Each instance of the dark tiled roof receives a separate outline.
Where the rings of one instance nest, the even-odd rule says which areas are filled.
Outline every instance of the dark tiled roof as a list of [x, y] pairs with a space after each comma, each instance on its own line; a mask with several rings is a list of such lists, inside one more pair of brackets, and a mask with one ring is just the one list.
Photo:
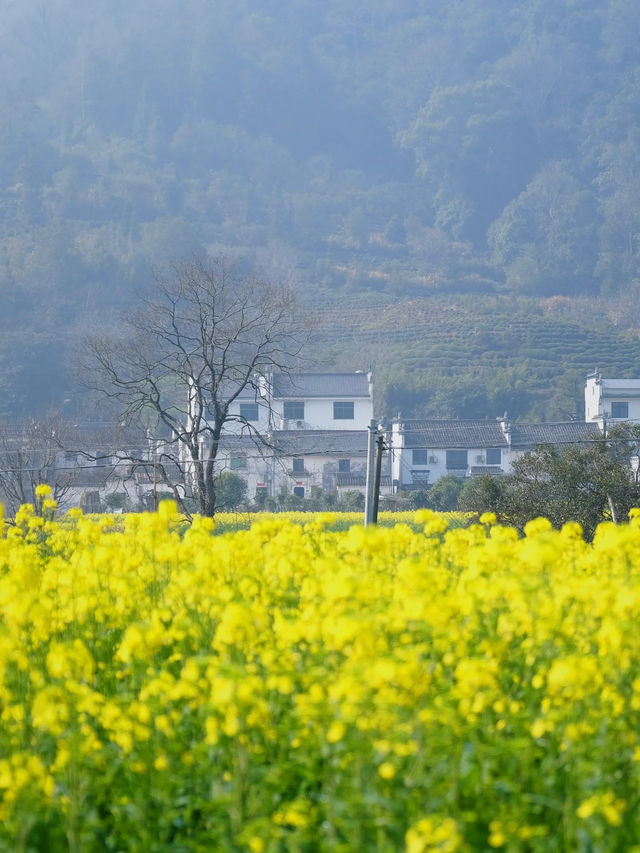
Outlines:
[[406, 422], [404, 426], [405, 440], [405, 446], [410, 448], [419, 447], [430, 449], [441, 448], [455, 449], [472, 448], [498, 448], [507, 446], [507, 442], [499, 423], [495, 421], [467, 420], [425, 420], [419, 421]]
[[285, 455], [314, 455], [326, 453], [349, 456], [362, 454], [366, 455], [368, 442], [368, 430], [325, 430], [319, 431], [309, 430], [273, 432], [271, 442], [276, 446], [279, 452]]
[[521, 449], [543, 444], [570, 444], [595, 439], [602, 436], [602, 434], [596, 423], [582, 422], [564, 422], [560, 423], [547, 423], [515, 424], [511, 425], [512, 437], [512, 447]]
[[[364, 488], [366, 485], [366, 478], [364, 474], [348, 473], [338, 473], [336, 476], [336, 485], [339, 487], [357, 487]], [[381, 486], [386, 487], [391, 486], [391, 478], [387, 475], [381, 475], [380, 482]]]
[[113, 477], [114, 468], [110, 466], [101, 467], [87, 466], [70, 471], [66, 471], [62, 473], [61, 478], [63, 483], [75, 487], [101, 487], [106, 485], [109, 480]]
[[[257, 401], [262, 399], [253, 381], [249, 381], [241, 387], [236, 399], [244, 401], [248, 400]], [[227, 381], [219, 389], [220, 400], [228, 400], [232, 395], [237, 393], [240, 386], [239, 382]]]
[[640, 380], [636, 379], [604, 379], [600, 382], [603, 394], [618, 392], [634, 392], [637, 394], [640, 390]]
[[369, 397], [369, 385], [366, 373], [275, 373], [273, 377], [273, 394], [274, 398], [345, 397], [349, 398], [364, 397]]
[[281, 430], [262, 435], [262, 438], [257, 436], [227, 434], [222, 436], [219, 447], [219, 453], [256, 453], [269, 457], [275, 452], [281, 455], [314, 455], [327, 453], [344, 456], [367, 455], [368, 430]]
[[336, 476], [336, 484], [341, 487], [352, 486], [366, 486], [366, 477], [364, 474], [352, 473], [344, 473], [338, 472]]

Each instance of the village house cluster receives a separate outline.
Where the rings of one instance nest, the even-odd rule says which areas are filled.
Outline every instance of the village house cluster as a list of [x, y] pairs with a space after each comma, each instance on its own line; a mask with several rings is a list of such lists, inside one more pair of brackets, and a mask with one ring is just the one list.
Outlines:
[[[247, 387], [236, 403], [235, 413], [252, 424], [267, 438], [266, 446], [256, 440], [244, 426], [238, 425], [234, 435], [227, 436], [219, 453], [220, 470], [232, 470], [246, 478], [249, 496], [258, 494], [261, 489], [271, 496], [290, 492], [301, 498], [310, 498], [314, 487], [338, 497], [347, 490], [365, 491], [368, 428], [375, 415], [372, 373], [349, 373], [321, 373], [275, 374], [261, 380], [257, 392]], [[516, 458], [542, 444], [559, 446], [590, 441], [600, 436], [608, 423], [640, 417], [640, 380], [604, 380], [597, 371], [588, 376], [585, 388], [585, 420], [553, 423], [510, 423], [506, 416], [495, 420], [408, 420], [398, 417], [384, 429], [386, 450], [383, 458], [381, 495], [427, 488], [448, 473], [461, 477], [509, 474]]]
[[[340, 499], [347, 492], [365, 493], [367, 456], [370, 428], [385, 435], [380, 494], [384, 497], [429, 487], [446, 474], [465, 477], [509, 475], [515, 459], [538, 446], [574, 444], [594, 440], [614, 422], [640, 419], [640, 380], [603, 379], [597, 370], [588, 376], [585, 385], [585, 421], [550, 423], [511, 423], [506, 416], [492, 420], [395, 419], [389, 424], [377, 424], [374, 418], [374, 386], [371, 372], [359, 371], [336, 373], [274, 373], [258, 377], [253, 385], [245, 387], [234, 401], [217, 456], [216, 472], [230, 471], [245, 480], [247, 500], [261, 506], [265, 498], [292, 495], [302, 499], [325, 494]], [[133, 466], [120, 463], [117, 455], [59, 452], [54, 466], [68, 477], [64, 505], [81, 505], [88, 510], [125, 505], [150, 506], [160, 487], [153, 467], [158, 448], [157, 442], [139, 450], [149, 463]], [[175, 481], [188, 495], [190, 475], [187, 461], [181, 471], [175, 470]]]

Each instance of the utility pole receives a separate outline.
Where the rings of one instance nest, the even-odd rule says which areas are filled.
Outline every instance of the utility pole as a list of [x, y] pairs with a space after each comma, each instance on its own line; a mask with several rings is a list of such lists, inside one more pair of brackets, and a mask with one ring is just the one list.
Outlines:
[[372, 502], [373, 506], [371, 523], [377, 524], [378, 517], [379, 497], [380, 493], [381, 471], [382, 459], [384, 447], [384, 434], [380, 434], [377, 439], [374, 485], [373, 488], [373, 498]]
[[366, 479], [364, 522], [364, 526], [367, 526], [373, 522], [373, 501], [374, 487], [375, 445], [377, 433], [377, 423], [375, 419], [372, 419], [368, 428], [369, 431], [367, 456]]
[[154, 512], [157, 512], [158, 507], [157, 486], [157, 477], [156, 460], [154, 456], [153, 467], [153, 498]]

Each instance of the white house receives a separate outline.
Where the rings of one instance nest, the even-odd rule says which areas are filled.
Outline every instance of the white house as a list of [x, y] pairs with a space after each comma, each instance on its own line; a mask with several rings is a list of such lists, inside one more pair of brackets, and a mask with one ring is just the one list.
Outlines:
[[[277, 490], [285, 489], [300, 497], [310, 497], [314, 488], [339, 496], [350, 489], [365, 492], [368, 430], [314, 430], [288, 431], [284, 430], [274, 435], [277, 451], [275, 473]], [[389, 494], [391, 487], [388, 453], [383, 459], [382, 493]]]
[[257, 377], [255, 383], [246, 385], [240, 391], [238, 395], [230, 405], [229, 418], [223, 430], [227, 434], [248, 435], [265, 434], [272, 429], [272, 411], [271, 400], [268, 394], [268, 385], [263, 377]]
[[393, 480], [399, 490], [427, 487], [448, 473], [463, 477], [474, 474], [503, 474], [508, 466], [509, 443], [503, 426], [499, 421], [423, 420], [395, 421], [392, 426], [391, 443], [393, 458]]
[[372, 374], [359, 371], [350, 373], [276, 373], [268, 378], [271, 403], [273, 428], [277, 430], [366, 430], [373, 416]]
[[597, 423], [602, 431], [607, 424], [628, 420], [640, 421], [640, 379], [603, 379], [598, 371], [587, 376], [585, 387], [585, 421]]
[[373, 394], [371, 373], [357, 372], [346, 373], [273, 373], [257, 377], [254, 383], [245, 387], [231, 405], [230, 410], [231, 419], [224, 429], [228, 432], [250, 433], [254, 430], [261, 433], [276, 430], [362, 430], [367, 428], [373, 416]]
[[274, 476], [274, 450], [272, 444], [266, 445], [259, 438], [246, 435], [231, 435], [227, 434], [221, 439], [216, 460], [216, 473], [219, 474], [225, 471], [229, 471], [241, 477], [247, 483], [247, 496], [252, 500], [258, 493], [263, 488], [268, 495], [274, 494], [275, 481]]
[[[263, 490], [271, 497], [283, 492], [292, 493], [300, 497], [310, 497], [313, 487], [338, 495], [347, 489], [365, 491], [365, 473], [369, 425], [373, 417], [372, 374], [359, 371], [348, 373], [274, 373], [257, 377], [254, 383], [243, 388], [230, 407], [230, 419], [223, 432], [216, 460], [216, 472], [233, 471], [247, 482], [247, 494], [251, 500]], [[382, 483], [388, 493], [391, 486], [390, 471], [384, 471]]]
[[[368, 430], [277, 430], [265, 436], [265, 443], [247, 436], [224, 436], [221, 442], [216, 462], [216, 471], [230, 471], [242, 477], [247, 484], [247, 493], [250, 500], [259, 495], [262, 489], [267, 496], [275, 497], [283, 493], [290, 493], [302, 498], [309, 498], [315, 489], [338, 496], [349, 490], [365, 491]], [[385, 454], [383, 461], [382, 494], [389, 494], [391, 489], [391, 473], [389, 467], [389, 455]]]
[[397, 489], [406, 490], [428, 487], [447, 474], [463, 477], [487, 475], [501, 475], [510, 473], [515, 459], [538, 446], [573, 444], [591, 440], [601, 434], [597, 424], [580, 422], [511, 424], [504, 418], [496, 421], [460, 420], [433, 420], [395, 421], [392, 426], [391, 440], [393, 481]]

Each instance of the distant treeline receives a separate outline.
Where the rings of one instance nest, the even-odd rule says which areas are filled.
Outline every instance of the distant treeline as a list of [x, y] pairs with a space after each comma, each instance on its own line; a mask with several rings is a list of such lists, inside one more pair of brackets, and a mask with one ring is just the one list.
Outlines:
[[180, 0], [94, 0], [89, 5], [63, 0], [6, 4], [0, 36], [0, 242], [0, 409], [15, 410], [69, 393], [68, 342], [80, 326], [125, 304], [148, 279], [151, 266], [201, 247], [238, 252], [277, 276], [295, 278], [306, 295], [379, 292], [410, 298], [456, 293], [461, 302], [490, 295], [628, 297], [640, 264], [640, 6], [632, 0], [464, 0], [347, 0]]

